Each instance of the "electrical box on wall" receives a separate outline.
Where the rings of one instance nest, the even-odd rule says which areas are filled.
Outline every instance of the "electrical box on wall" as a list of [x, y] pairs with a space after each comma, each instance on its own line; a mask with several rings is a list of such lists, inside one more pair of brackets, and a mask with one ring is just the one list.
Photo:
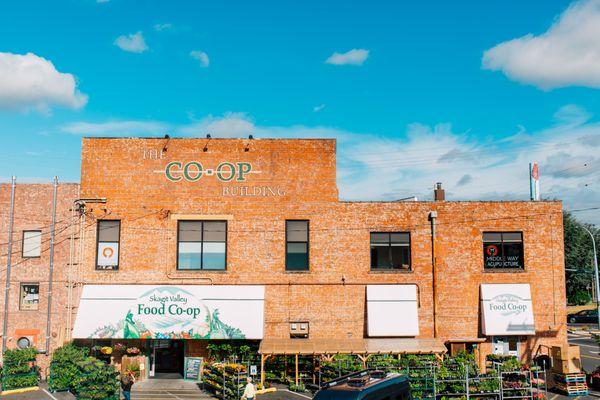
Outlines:
[[308, 338], [309, 336], [309, 322], [307, 321], [299, 321], [297, 322], [290, 322], [290, 338]]

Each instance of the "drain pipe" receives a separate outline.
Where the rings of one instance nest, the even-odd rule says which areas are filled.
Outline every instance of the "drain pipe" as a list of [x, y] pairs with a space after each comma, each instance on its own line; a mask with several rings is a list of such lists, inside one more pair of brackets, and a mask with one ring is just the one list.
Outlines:
[[433, 313], [433, 322], [434, 338], [437, 338], [437, 317], [436, 278], [436, 249], [435, 245], [436, 239], [436, 225], [437, 211], [430, 211], [429, 215], [429, 219], [431, 222], [431, 233], [432, 255], [432, 281]]
[[58, 177], [55, 175], [53, 183], [53, 194], [52, 217], [52, 221], [50, 233], [49, 262], [49, 283], [47, 297], [47, 315], [46, 338], [45, 350], [39, 353], [49, 354], [51, 334], [51, 319], [52, 297], [53, 283], [54, 261], [55, 234], [56, 216], [57, 201], [58, 181]]
[[8, 324], [9, 304], [9, 297], [12, 253], [13, 234], [14, 214], [15, 193], [16, 183], [16, 177], [12, 175], [11, 182], [10, 216], [8, 235], [7, 269], [6, 270], [6, 280], [4, 304], [4, 315], [2, 337], [2, 356], [3, 356], [6, 348]]

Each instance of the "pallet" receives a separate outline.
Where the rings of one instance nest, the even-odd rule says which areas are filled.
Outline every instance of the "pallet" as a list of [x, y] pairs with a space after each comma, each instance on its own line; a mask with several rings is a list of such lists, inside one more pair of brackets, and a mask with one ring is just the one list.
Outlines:
[[554, 379], [556, 382], [569, 383], [567, 384], [574, 383], [585, 383], [586, 381], [586, 375], [584, 374], [579, 373], [576, 373], [572, 374], [554, 374]]

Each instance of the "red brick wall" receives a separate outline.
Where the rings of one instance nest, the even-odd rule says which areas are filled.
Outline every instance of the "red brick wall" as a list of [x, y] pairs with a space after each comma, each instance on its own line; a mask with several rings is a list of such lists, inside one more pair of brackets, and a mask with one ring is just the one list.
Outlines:
[[[83, 262], [73, 268], [76, 282], [93, 284], [266, 284], [265, 337], [289, 337], [289, 321], [309, 320], [311, 337], [356, 338], [365, 335], [365, 285], [383, 283], [414, 284], [418, 285], [420, 337], [434, 337], [434, 295], [430, 211], [438, 212], [435, 254], [435, 278], [437, 335], [444, 340], [482, 336], [478, 294], [482, 283], [531, 283], [537, 337], [529, 340], [529, 346], [523, 346], [524, 353], [537, 350], [540, 345], [565, 343], [565, 293], [561, 202], [338, 202], [335, 178], [335, 142], [331, 140], [254, 140], [158, 139], [83, 139], [81, 198], [107, 198], [107, 204], [89, 204], [83, 225]], [[220, 215], [228, 220], [227, 272], [176, 271], [177, 214]], [[521, 272], [487, 272], [483, 270], [482, 232], [490, 230], [523, 231], [526, 269]], [[371, 272], [369, 234], [373, 231], [409, 231], [411, 235], [412, 272]], [[250, 174], [245, 182], [219, 182], [215, 176], [204, 176], [196, 182], [170, 182], [162, 172], [169, 161], [200, 160], [205, 169], [213, 169], [221, 161], [251, 162], [257, 174]], [[285, 219], [310, 219], [310, 271], [290, 273], [285, 271]], [[96, 218], [121, 219], [120, 271], [95, 271]], [[51, 195], [51, 185], [27, 185], [18, 190], [17, 212], [28, 217], [30, 225], [48, 225]], [[11, 314], [11, 329], [45, 328], [45, 289], [42, 285], [40, 312]], [[270, 187], [286, 193], [280, 196], [223, 196], [223, 187]], [[25, 275], [13, 275], [14, 285], [21, 279], [44, 281], [47, 273], [47, 258], [42, 257], [37, 264], [30, 260]], [[78, 185], [62, 185], [58, 220], [63, 219], [77, 194]], [[0, 243], [6, 242], [8, 187], [0, 187]], [[57, 280], [65, 280], [64, 273], [69, 254], [67, 240], [57, 251]], [[57, 284], [55, 301], [58, 324], [62, 323], [59, 314], [66, 315], [65, 286]], [[11, 289], [11, 310], [17, 312], [17, 290]], [[483, 354], [491, 350], [491, 343], [481, 345]], [[17, 233], [27, 225], [14, 225]], [[75, 305], [79, 295], [79, 286], [75, 291]]]
[[[40, 350], [45, 349], [48, 298], [50, 230], [52, 219], [53, 184], [21, 184], [17, 182], [15, 193], [15, 201], [11, 271], [7, 341], [7, 348], [16, 348], [16, 341], [22, 336], [33, 336], [34, 344]], [[73, 219], [70, 210], [74, 200], [78, 198], [79, 184], [60, 183], [58, 188], [57, 219], [55, 234], [55, 249], [52, 303], [51, 348], [56, 348], [63, 337], [66, 327], [67, 306], [66, 301], [67, 267], [69, 260], [70, 235], [72, 227], [77, 221]], [[8, 248], [8, 234], [10, 214], [10, 184], [0, 184], [0, 284], [3, 289], [0, 298], [0, 327], [4, 319], [4, 290], [6, 282], [6, 272]], [[19, 310], [20, 283], [40, 283], [40, 299], [38, 311]], [[22, 258], [22, 236], [24, 230], [41, 230], [42, 238], [41, 254], [39, 258]], [[40, 357], [43, 367], [47, 366], [46, 357]]]

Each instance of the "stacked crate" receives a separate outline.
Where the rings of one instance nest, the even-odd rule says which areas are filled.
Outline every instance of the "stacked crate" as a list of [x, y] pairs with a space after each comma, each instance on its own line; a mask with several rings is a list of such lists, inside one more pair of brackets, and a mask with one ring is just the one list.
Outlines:
[[588, 388], [586, 382], [586, 375], [581, 372], [581, 366], [579, 346], [572, 345], [562, 347], [556, 346], [552, 348], [552, 355], [553, 365], [552, 369], [553, 375], [554, 388], [570, 396], [577, 396], [588, 395]]

